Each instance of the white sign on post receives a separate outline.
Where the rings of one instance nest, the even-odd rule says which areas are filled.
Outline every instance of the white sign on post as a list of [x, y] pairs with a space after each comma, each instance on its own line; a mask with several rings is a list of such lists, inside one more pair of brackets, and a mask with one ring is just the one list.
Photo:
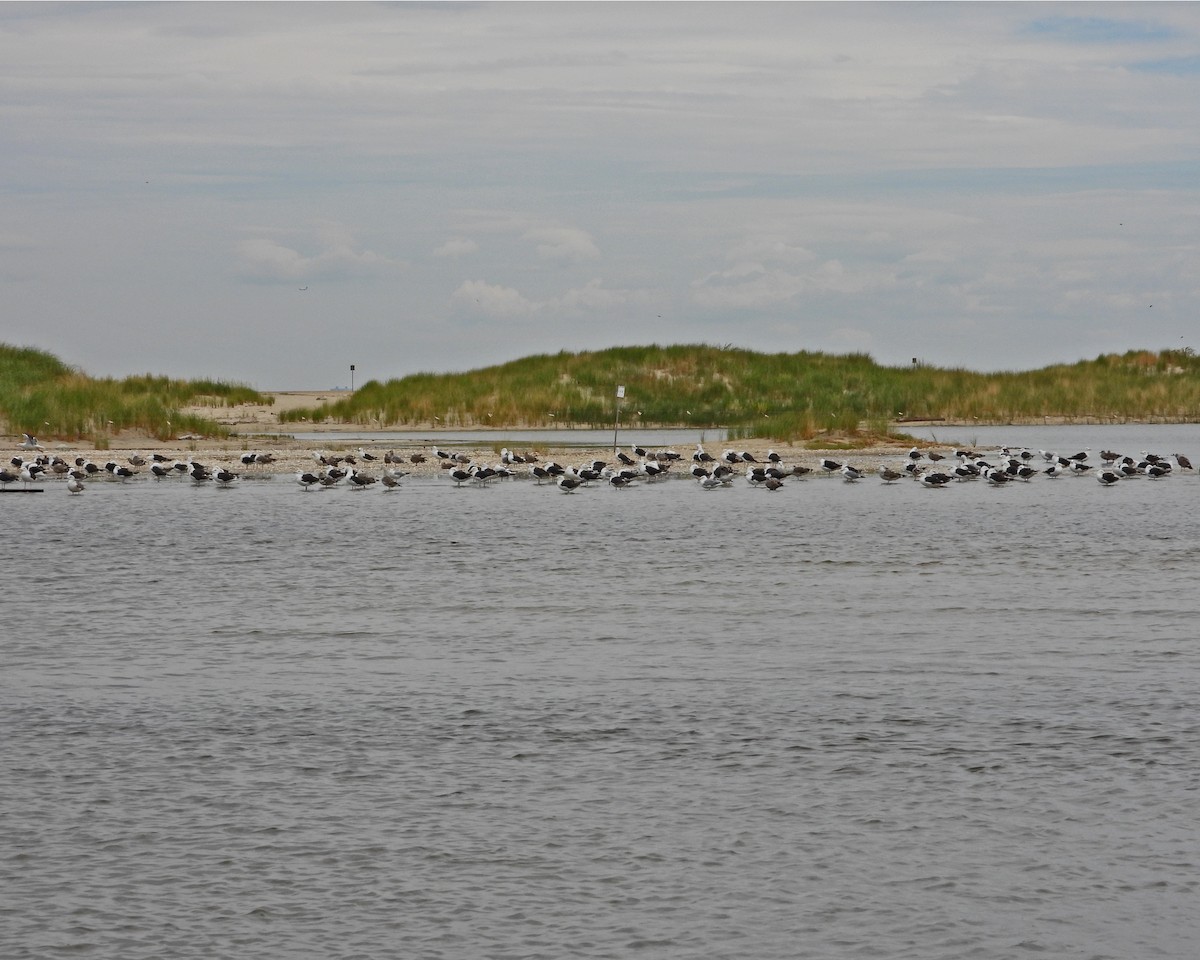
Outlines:
[[614, 429], [613, 450], [615, 455], [617, 449], [617, 440], [619, 423], [620, 399], [624, 398], [625, 394], [625, 389], [624, 385], [618, 385], [616, 389], [616, 398], [618, 402], [614, 406]]

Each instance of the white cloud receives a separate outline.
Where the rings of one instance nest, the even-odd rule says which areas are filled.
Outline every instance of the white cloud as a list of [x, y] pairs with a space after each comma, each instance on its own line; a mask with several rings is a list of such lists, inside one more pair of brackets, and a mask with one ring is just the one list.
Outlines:
[[469, 280], [463, 282], [451, 296], [452, 304], [471, 313], [496, 318], [517, 318], [528, 317], [536, 313], [541, 306], [527, 299], [514, 288], [488, 283], [482, 280]]
[[239, 267], [243, 275], [256, 279], [275, 280], [291, 280], [380, 275], [391, 273], [403, 266], [401, 262], [378, 254], [370, 250], [359, 249], [343, 226], [336, 224], [323, 224], [318, 228], [320, 249], [315, 253], [307, 255], [294, 248], [263, 236], [250, 237], [239, 242], [236, 247]]
[[473, 240], [461, 238], [453, 238], [448, 240], [434, 250], [433, 255], [439, 257], [457, 258], [475, 253], [479, 250], [478, 244]]
[[525, 318], [537, 315], [560, 316], [564, 314], [578, 315], [601, 314], [628, 306], [648, 304], [652, 298], [648, 292], [604, 287], [602, 280], [594, 278], [582, 286], [570, 289], [559, 295], [540, 300], [530, 299], [514, 288], [478, 280], [464, 281], [451, 296], [451, 303], [463, 313], [496, 318]]
[[523, 236], [534, 243], [540, 258], [567, 264], [572, 264], [600, 258], [600, 252], [587, 232], [577, 228], [567, 227], [547, 227], [530, 228]]

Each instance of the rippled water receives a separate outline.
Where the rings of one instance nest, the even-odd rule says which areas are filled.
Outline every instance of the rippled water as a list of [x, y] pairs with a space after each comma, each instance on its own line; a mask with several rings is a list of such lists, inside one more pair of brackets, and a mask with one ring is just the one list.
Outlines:
[[0, 954], [7, 958], [655, 957], [832, 958], [1193, 957], [1200, 927], [1196, 812], [1200, 779], [1196, 602], [1199, 479], [1181, 475], [1104, 487], [1087, 478], [943, 489], [814, 478], [773, 493], [741, 486], [709, 493], [682, 479], [621, 491], [591, 488], [570, 496], [527, 481], [455, 491], [441, 477], [408, 481], [400, 491], [302, 491], [283, 477], [224, 490], [178, 483], [97, 484], [77, 498], [49, 483], [44, 495], [0, 497], [10, 539], [0, 681]]

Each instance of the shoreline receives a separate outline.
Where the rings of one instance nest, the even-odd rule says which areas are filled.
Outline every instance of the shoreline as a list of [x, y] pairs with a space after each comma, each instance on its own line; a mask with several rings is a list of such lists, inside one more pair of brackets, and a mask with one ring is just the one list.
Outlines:
[[[331, 421], [280, 424], [278, 412], [340, 399], [348, 391], [280, 391], [270, 393], [274, 405], [241, 405], [229, 408], [191, 407], [186, 410], [212, 420], [232, 431], [229, 437], [184, 436], [164, 441], [133, 431], [113, 435], [107, 442], [39, 440], [44, 454], [71, 460], [79, 456], [101, 465], [110, 460], [126, 465], [131, 457], [156, 453], [182, 462], [192, 458], [206, 465], [254, 475], [294, 473], [318, 466], [314, 454], [321, 451], [335, 456], [358, 456], [359, 448], [377, 457], [354, 464], [359, 469], [382, 474], [385, 454], [393, 451], [400, 461], [392, 466], [413, 475], [438, 475], [443, 463], [433, 452], [441, 434], [447, 447], [481, 465], [498, 465], [502, 444], [512, 446], [513, 452], [574, 466], [599, 460], [618, 465], [611, 445], [571, 443], [572, 430], [595, 433], [595, 427], [446, 427], [440, 424], [395, 425], [361, 424]], [[717, 459], [728, 449], [748, 452], [761, 463], [774, 448], [788, 466], [808, 467], [819, 473], [820, 460], [827, 457], [872, 470], [882, 463], [894, 466], [913, 449], [950, 451], [954, 442], [934, 442], [903, 436], [879, 438], [860, 447], [854, 437], [834, 436], [805, 441], [754, 439], [706, 442], [705, 451]], [[1020, 422], [995, 422], [904, 419], [890, 425], [900, 433], [915, 426], [935, 426], [941, 430], [968, 430], [981, 427], [1155, 425], [1158, 419], [1115, 421], [1111, 419], [1047, 417]], [[511, 439], [510, 434], [528, 430], [561, 433], [561, 443], [545, 438], [530, 442]], [[296, 440], [291, 434], [352, 433], [358, 435], [354, 440]], [[275, 459], [271, 465], [244, 466], [240, 461], [243, 453], [269, 453]], [[675, 450], [680, 456], [676, 472], [689, 477], [693, 447]], [[624, 428], [625, 437], [636, 439], [638, 432], [694, 428], [641, 426]], [[373, 434], [399, 433], [427, 434], [419, 441], [372, 438]], [[38, 452], [21, 450], [21, 436], [8, 436], [8, 447], [17, 457]], [[454, 433], [488, 434], [496, 440], [455, 440]], [[631, 453], [631, 439], [624, 439], [617, 449]], [[426, 458], [424, 463], [413, 463], [413, 456]]]

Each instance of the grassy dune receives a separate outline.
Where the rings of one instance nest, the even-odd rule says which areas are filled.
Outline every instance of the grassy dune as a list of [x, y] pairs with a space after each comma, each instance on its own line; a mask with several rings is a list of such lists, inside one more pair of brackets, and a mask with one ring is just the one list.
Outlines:
[[180, 407], [187, 405], [225, 406], [243, 402], [268, 403], [272, 400], [245, 386], [207, 380], [185, 381], [150, 375], [96, 379], [70, 367], [51, 354], [38, 350], [0, 344], [0, 416], [10, 433], [27, 432], [42, 437], [101, 440], [115, 432], [134, 429], [163, 440], [184, 433], [200, 433], [216, 436], [228, 434], [227, 429], [205, 418], [182, 414]]
[[684, 345], [612, 348], [603, 351], [532, 356], [501, 365], [458, 374], [417, 374], [384, 382], [370, 381], [350, 396], [323, 408], [294, 410], [280, 415], [283, 422], [330, 418], [368, 426], [437, 423], [445, 427], [578, 425], [600, 427], [612, 425], [616, 385], [627, 387], [620, 419], [628, 426], [692, 425], [732, 427], [736, 436], [809, 439], [823, 433], [886, 433], [892, 420], [921, 418], [1004, 423], [1046, 417], [1119, 421], [1142, 419], [1200, 421], [1200, 360], [1189, 351], [1138, 351], [1024, 372], [987, 373], [924, 366], [884, 367], [863, 354], [835, 355], [816, 353], [767, 354], [725, 347]]
[[[819, 353], [770, 354], [706, 345], [652, 346], [538, 355], [456, 375], [424, 373], [384, 382], [370, 381], [354, 393], [325, 407], [280, 412], [280, 423], [332, 419], [365, 426], [434, 424], [449, 428], [572, 425], [608, 428], [613, 422], [615, 387], [626, 386], [620, 421], [628, 428], [659, 426], [729, 427], [735, 436], [806, 440], [825, 435], [883, 435], [898, 418], [1004, 423], [1047, 417], [1116, 422], [1135, 420], [1200, 421], [1200, 360], [1189, 350], [1137, 351], [1023, 372], [986, 373], [926, 366], [885, 367], [863, 354], [834, 355]], [[93, 379], [39, 350], [0, 345], [0, 416], [11, 431], [50, 437], [99, 439], [130, 428], [163, 439], [183, 433], [227, 434], [227, 429], [205, 418], [184, 415], [180, 408], [272, 402], [248, 387], [211, 380], [186, 381], [146, 375], [115, 379]]]

